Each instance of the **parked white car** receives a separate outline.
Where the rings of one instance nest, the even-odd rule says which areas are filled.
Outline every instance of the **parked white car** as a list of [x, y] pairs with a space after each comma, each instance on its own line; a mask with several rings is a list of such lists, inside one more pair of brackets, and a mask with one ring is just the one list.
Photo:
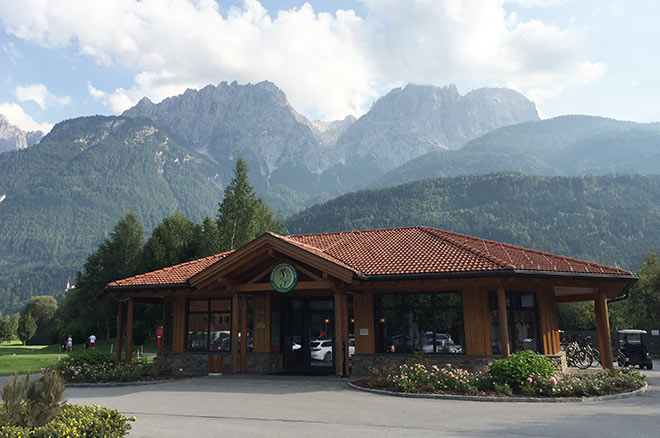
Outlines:
[[[332, 361], [332, 352], [333, 340], [324, 339], [322, 340], [316, 340], [311, 342], [311, 359], [314, 360], [328, 362], [328, 363]], [[349, 338], [349, 343], [348, 347], [349, 353], [349, 357], [352, 357], [355, 351], [354, 338]]]
[[314, 360], [328, 362], [328, 363], [332, 361], [332, 340], [316, 340], [311, 342], [311, 359]]
[[433, 332], [429, 331], [425, 333], [424, 338], [423, 353], [462, 353], [462, 346], [454, 343], [450, 335], [445, 333], [435, 333], [435, 350], [434, 352]]

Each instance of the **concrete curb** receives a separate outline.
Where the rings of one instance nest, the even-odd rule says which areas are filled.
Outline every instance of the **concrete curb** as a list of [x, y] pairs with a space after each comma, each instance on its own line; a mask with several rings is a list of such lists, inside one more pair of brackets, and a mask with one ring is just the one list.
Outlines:
[[190, 378], [171, 379], [148, 381], [125, 382], [91, 383], [67, 383], [65, 388], [99, 388], [110, 387], [108, 388], [117, 387], [145, 386], [151, 385], [177, 382], [189, 379], [194, 377], [188, 377]]
[[443, 394], [420, 394], [396, 392], [361, 387], [351, 382], [347, 382], [348, 386], [356, 390], [382, 395], [409, 398], [473, 401], [486, 402], [522, 402], [545, 403], [567, 403], [594, 402], [628, 398], [636, 396], [647, 391], [649, 387], [647, 383], [642, 388], [629, 392], [601, 396], [587, 397], [544, 398], [542, 397], [495, 397]]

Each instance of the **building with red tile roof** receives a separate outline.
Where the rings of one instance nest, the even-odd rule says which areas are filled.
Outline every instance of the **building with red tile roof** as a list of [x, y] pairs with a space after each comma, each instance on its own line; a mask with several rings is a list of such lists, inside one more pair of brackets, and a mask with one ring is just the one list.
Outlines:
[[[383, 355], [398, 356], [420, 351], [434, 355], [456, 354], [483, 357], [531, 348], [549, 355], [560, 353], [556, 309], [558, 302], [593, 300], [601, 337], [606, 338], [607, 302], [625, 293], [635, 280], [631, 271], [428, 227], [396, 228], [287, 236], [267, 233], [238, 249], [113, 282], [100, 295], [105, 299], [132, 303], [144, 300], [162, 302], [169, 319], [163, 322], [169, 333], [168, 349], [185, 356], [196, 357], [201, 353], [230, 355], [234, 373], [256, 367], [268, 371], [308, 368], [325, 364], [337, 374], [346, 374], [350, 368], [363, 369]], [[316, 358], [307, 344], [313, 342], [308, 328], [313, 327], [314, 337], [324, 336], [344, 342], [331, 348], [325, 358]], [[253, 338], [252, 351], [234, 351], [227, 345], [238, 345], [241, 333]], [[293, 354], [295, 339], [302, 339], [301, 353]], [[266, 365], [253, 365], [255, 358], [269, 358]], [[348, 343], [354, 343], [355, 355], [348, 354]], [[225, 322], [214, 327], [209, 321], [221, 320]]]

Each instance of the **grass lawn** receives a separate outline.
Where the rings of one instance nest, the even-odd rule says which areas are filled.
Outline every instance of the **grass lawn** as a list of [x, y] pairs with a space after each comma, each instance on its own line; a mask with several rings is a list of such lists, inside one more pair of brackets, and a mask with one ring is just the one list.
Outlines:
[[[19, 342], [5, 343], [0, 343], [0, 376], [40, 372], [42, 368], [56, 364], [58, 360], [65, 359], [68, 355], [59, 351], [59, 345], [32, 345], [24, 346]], [[114, 347], [114, 339], [100, 339], [96, 344], [96, 349], [100, 349], [104, 351], [111, 351]], [[143, 349], [143, 353], [157, 353], [157, 348], [155, 342], [144, 344]], [[80, 350], [84, 348], [82, 344], [74, 345], [73, 350]], [[134, 346], [134, 353], [140, 346]], [[152, 357], [148, 357], [147, 360], [152, 359]]]
[[23, 346], [18, 342], [13, 343], [0, 343], [0, 375], [7, 375], [31, 373], [36, 373], [40, 372], [42, 368], [57, 363], [58, 359], [67, 357], [66, 354], [59, 352], [59, 347], [56, 345], [35, 345]]

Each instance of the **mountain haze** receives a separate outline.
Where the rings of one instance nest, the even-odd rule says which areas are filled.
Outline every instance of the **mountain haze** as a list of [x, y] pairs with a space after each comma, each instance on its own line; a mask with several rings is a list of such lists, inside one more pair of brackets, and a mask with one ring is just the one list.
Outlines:
[[430, 152], [393, 169], [373, 183], [373, 187], [384, 187], [427, 178], [508, 171], [539, 175], [560, 175], [571, 176], [615, 173], [622, 174], [660, 174], [660, 123], [643, 123], [628, 122], [598, 117], [573, 115], [503, 127], [492, 131], [467, 143], [462, 149]]

